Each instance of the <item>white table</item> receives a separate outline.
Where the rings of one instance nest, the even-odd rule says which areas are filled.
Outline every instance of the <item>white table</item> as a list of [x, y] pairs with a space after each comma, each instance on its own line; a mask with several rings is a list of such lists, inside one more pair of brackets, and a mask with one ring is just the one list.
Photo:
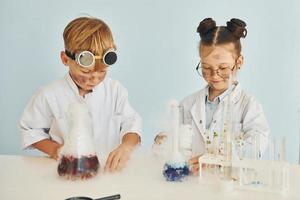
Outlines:
[[[237, 191], [226, 193], [217, 191], [213, 186], [203, 186], [198, 183], [198, 177], [191, 177], [186, 181], [178, 183], [174, 183], [166, 182], [162, 174], [162, 167], [158, 160], [146, 154], [141, 154], [133, 158], [126, 169], [120, 173], [110, 174], [106, 174], [101, 171], [97, 176], [89, 180], [70, 181], [58, 176], [57, 171], [57, 161], [44, 157], [12, 156], [4, 155], [0, 155], [0, 165], [1, 169], [0, 176], [0, 199], [11, 200], [25, 199], [28, 200], [62, 200], [68, 197], [75, 196], [88, 196], [93, 198], [117, 194], [121, 194], [122, 200], [166, 200], [219, 199], [237, 199], [250, 200], [268, 199], [272, 200], [283, 199], [300, 199], [300, 166], [291, 166], [291, 194], [287, 196], [276, 194], [246, 191]], [[102, 168], [104, 164], [102, 160]]]

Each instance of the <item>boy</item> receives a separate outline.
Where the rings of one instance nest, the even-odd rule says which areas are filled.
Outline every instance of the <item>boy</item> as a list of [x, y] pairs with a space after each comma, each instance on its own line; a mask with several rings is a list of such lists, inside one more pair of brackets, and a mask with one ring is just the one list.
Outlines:
[[116, 60], [115, 46], [110, 28], [100, 19], [85, 17], [80, 17], [70, 22], [66, 27], [63, 34], [65, 49], [60, 55], [63, 64], [69, 68], [69, 73], [62, 79], [40, 89], [32, 98], [26, 108], [21, 119], [20, 124], [24, 149], [35, 148], [47, 154], [57, 160], [59, 148], [63, 145], [66, 132], [67, 123], [66, 114], [69, 104], [74, 102], [78, 102], [87, 104], [93, 121], [93, 138], [95, 141], [97, 151], [101, 156], [109, 154], [106, 162], [105, 169], [109, 171], [113, 171], [122, 169], [128, 160], [132, 151], [141, 142], [141, 117], [133, 110], [128, 101], [127, 90], [118, 82], [106, 77], [108, 66], [112, 65]]

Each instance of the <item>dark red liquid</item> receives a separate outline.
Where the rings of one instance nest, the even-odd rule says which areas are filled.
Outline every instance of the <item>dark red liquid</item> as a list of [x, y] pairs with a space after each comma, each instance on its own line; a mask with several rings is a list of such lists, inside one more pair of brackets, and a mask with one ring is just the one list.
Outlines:
[[65, 176], [68, 178], [73, 179], [80, 178], [85, 179], [90, 178], [96, 175], [97, 172], [100, 165], [98, 159], [96, 155], [90, 156], [82, 156], [79, 158], [71, 156], [65, 155], [62, 157], [58, 166], [58, 174], [61, 176]]

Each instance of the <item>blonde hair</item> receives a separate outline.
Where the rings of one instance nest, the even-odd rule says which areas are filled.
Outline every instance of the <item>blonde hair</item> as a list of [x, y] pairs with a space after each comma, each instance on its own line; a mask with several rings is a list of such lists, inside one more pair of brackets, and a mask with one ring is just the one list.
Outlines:
[[88, 50], [98, 55], [103, 55], [104, 51], [111, 48], [116, 48], [114, 44], [112, 33], [108, 25], [100, 19], [88, 17], [80, 17], [71, 21], [65, 28], [63, 34], [65, 49], [73, 53], [74, 53], [80, 50]]

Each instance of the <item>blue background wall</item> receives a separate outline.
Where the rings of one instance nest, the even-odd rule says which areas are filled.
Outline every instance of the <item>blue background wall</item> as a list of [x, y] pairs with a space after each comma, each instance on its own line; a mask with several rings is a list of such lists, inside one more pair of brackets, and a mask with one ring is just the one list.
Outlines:
[[0, 78], [0, 154], [31, 154], [36, 152], [25, 152], [20, 149], [21, 138], [17, 125], [23, 110], [32, 94], [41, 86], [63, 76], [68, 70], [60, 63], [59, 54], [63, 47], [62, 32], [67, 23], [73, 19], [87, 14], [102, 19], [108, 23], [113, 31], [119, 54], [118, 64], [111, 68], [109, 76], [119, 80], [128, 88], [131, 103], [144, 119], [144, 136], [143, 140], [144, 148], [150, 148], [154, 135], [159, 129], [161, 119], [166, 107], [166, 102], [173, 98], [180, 100], [189, 94], [204, 87], [204, 83], [197, 75], [195, 67], [199, 59], [197, 50], [199, 37], [196, 33], [196, 27], [203, 18], [210, 17], [214, 18], [218, 25], [223, 25], [231, 18], [235, 17], [240, 18], [247, 22], [248, 28], [248, 36], [242, 41], [245, 63], [238, 78], [244, 88], [254, 95], [261, 101], [272, 130], [272, 134], [277, 137], [287, 136], [287, 159], [292, 162], [297, 162], [299, 153], [300, 115], [296, 113], [300, 107], [300, 69], [299, 65], [300, 47], [300, 2], [295, 0], [264, 1], [258, 0], [225, 0], [221, 1], [207, 0], [189, 0], [185, 1], [165, 0], [132, 0], [122, 1], [112, 0], [58, 1], [28, 0], [24, 1], [10, 0], [0, 0], [0, 65], [1, 69]]

